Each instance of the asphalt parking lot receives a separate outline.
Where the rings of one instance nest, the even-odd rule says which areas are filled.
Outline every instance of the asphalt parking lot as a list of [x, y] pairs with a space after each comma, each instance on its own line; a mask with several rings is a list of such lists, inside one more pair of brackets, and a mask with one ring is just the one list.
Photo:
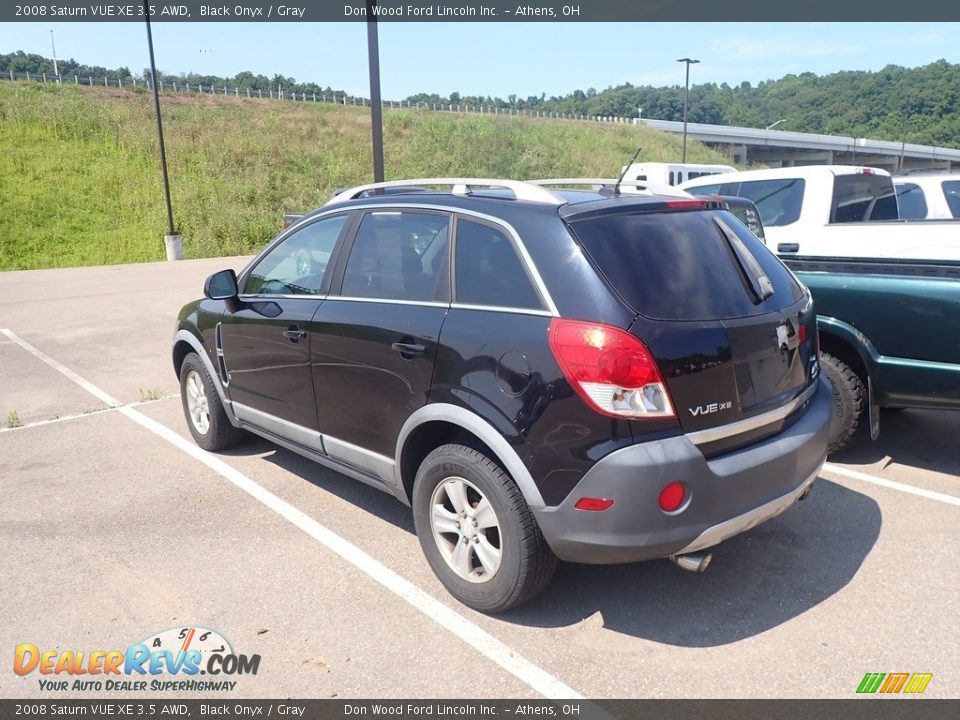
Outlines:
[[[615, 568], [562, 565], [548, 591], [517, 611], [494, 618], [461, 607], [448, 596], [421, 556], [409, 510], [388, 496], [253, 437], [240, 447], [214, 457], [194, 448], [183, 418], [169, 351], [176, 313], [183, 303], [200, 295], [204, 278], [217, 269], [243, 266], [245, 258], [0, 274], [0, 530], [4, 552], [0, 586], [0, 648], [7, 654], [20, 642], [60, 650], [120, 650], [165, 628], [196, 625], [220, 630], [238, 652], [262, 656], [258, 674], [240, 677], [230, 697], [660, 697], [852, 697], [865, 672], [933, 672], [924, 696], [960, 698], [960, 413], [909, 411], [883, 414], [880, 441], [864, 437], [828, 463], [809, 498], [775, 520], [723, 544], [705, 575], [690, 575], [665, 560]], [[37, 672], [21, 678], [10, 671], [9, 653], [0, 672], [0, 697], [41, 697]]]

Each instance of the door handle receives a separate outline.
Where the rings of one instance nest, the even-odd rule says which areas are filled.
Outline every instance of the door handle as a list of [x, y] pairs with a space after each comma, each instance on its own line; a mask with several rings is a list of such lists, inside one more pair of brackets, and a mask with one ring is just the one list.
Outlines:
[[299, 329], [297, 326], [292, 326], [281, 333], [293, 343], [296, 343], [307, 336], [307, 332]]
[[391, 346], [393, 350], [399, 353], [403, 356], [421, 354], [425, 353], [426, 347], [421, 344], [398, 342], [394, 342]]
[[777, 247], [777, 253], [795, 253], [799, 251], [799, 243], [780, 243]]

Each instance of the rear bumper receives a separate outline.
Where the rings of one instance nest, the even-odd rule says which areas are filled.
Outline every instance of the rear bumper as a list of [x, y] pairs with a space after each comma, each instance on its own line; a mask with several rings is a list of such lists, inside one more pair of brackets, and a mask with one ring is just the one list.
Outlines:
[[[707, 460], [686, 435], [634, 445], [607, 455], [590, 470], [561, 505], [534, 510], [545, 538], [555, 553], [563, 560], [591, 564], [624, 563], [664, 557], [708, 548], [749, 529], [785, 511], [812, 485], [826, 457], [829, 429], [832, 412], [832, 393], [828, 382], [821, 378], [819, 386], [800, 418], [780, 434], [724, 456]], [[657, 498], [663, 486], [676, 480], [684, 483], [689, 499], [681, 510], [670, 515], [660, 510]], [[604, 512], [577, 511], [573, 506], [580, 497], [613, 498], [615, 504]]]

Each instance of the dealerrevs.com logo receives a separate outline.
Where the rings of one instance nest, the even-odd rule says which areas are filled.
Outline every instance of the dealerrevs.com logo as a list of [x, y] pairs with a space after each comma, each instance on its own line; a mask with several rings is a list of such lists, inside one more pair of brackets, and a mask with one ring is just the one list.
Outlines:
[[[14, 672], [23, 677], [35, 672], [44, 677], [38, 678], [40, 689], [46, 691], [86, 690], [129, 691], [229, 691], [234, 689], [238, 682], [223, 676], [256, 675], [262, 656], [237, 654], [228, 640], [217, 631], [202, 627], [184, 627], [164, 630], [122, 650], [44, 650], [31, 643], [17, 644], [14, 654]], [[68, 680], [63, 676], [75, 676]]]

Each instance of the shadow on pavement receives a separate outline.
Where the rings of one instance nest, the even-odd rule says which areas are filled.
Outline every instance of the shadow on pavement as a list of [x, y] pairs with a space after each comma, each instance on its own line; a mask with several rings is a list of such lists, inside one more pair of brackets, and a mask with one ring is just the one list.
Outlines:
[[891, 463], [953, 475], [960, 475], [960, 454], [956, 446], [956, 440], [960, 435], [960, 412], [947, 410], [922, 410], [910, 409], [895, 411], [883, 409], [880, 416], [881, 434], [876, 442], [870, 439], [865, 417], [861, 419], [861, 425], [852, 443], [840, 452], [830, 456], [829, 461], [854, 465], [870, 465], [889, 456]]
[[[715, 548], [713, 562], [705, 574], [692, 575], [664, 559], [628, 565], [596, 566], [561, 563], [550, 587], [527, 605], [497, 618], [507, 623], [548, 628], [571, 626], [599, 612], [605, 629], [666, 644], [689, 647], [713, 647], [755, 636], [794, 618], [839, 592], [856, 574], [878, 538], [882, 522], [880, 507], [872, 498], [821, 478], [805, 501], [796, 504], [784, 514]], [[228, 453], [240, 455], [266, 453], [265, 459], [412, 534], [414, 530], [411, 511], [393, 497], [259, 439], [255, 438]]]

